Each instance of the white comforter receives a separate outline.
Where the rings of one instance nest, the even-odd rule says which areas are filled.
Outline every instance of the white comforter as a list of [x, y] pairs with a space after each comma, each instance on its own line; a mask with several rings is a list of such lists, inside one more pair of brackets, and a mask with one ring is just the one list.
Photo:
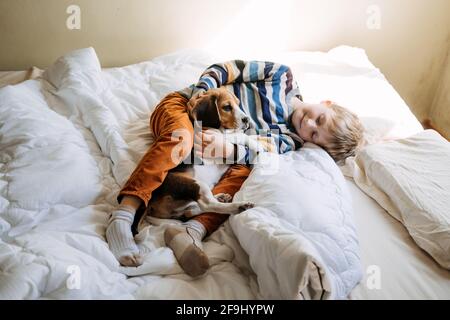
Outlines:
[[121, 268], [108, 249], [104, 236], [109, 214], [116, 204], [117, 193], [151, 142], [148, 126], [149, 115], [156, 104], [164, 95], [192, 83], [206, 66], [216, 61], [212, 56], [187, 52], [163, 57], [136, 65], [102, 71], [94, 49], [84, 49], [67, 54], [48, 69], [43, 79], [27, 81], [21, 84], [0, 89], [0, 298], [55, 298], [59, 299], [76, 298], [248, 299], [261, 298], [345, 298], [361, 278], [357, 236], [352, 222], [351, 202], [341, 173], [324, 151], [311, 145], [298, 152], [263, 160], [261, 165], [257, 165], [236, 198], [254, 201], [257, 207], [234, 217], [204, 243], [212, 266], [206, 277], [194, 280], [183, 273], [170, 250], [164, 246], [162, 235], [166, 224], [178, 222], [153, 219], [137, 236], [138, 243], [145, 256], [144, 265], [138, 268]]

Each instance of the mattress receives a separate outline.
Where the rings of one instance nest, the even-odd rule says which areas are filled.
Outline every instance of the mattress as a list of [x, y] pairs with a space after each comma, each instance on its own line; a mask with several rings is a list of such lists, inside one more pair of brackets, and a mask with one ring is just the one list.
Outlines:
[[[349, 296], [350, 299], [450, 299], [450, 272], [439, 267], [436, 262], [416, 245], [404, 227], [357, 187], [351, 179], [346, 179], [353, 201], [354, 217], [360, 244], [365, 277]], [[341, 101], [352, 108], [360, 108], [361, 98], [358, 93], [346, 98], [335, 82], [358, 89], [364, 87], [366, 93], [373, 85], [374, 96], [381, 91], [386, 104], [391, 106], [391, 117], [399, 117], [409, 124], [408, 128], [415, 131], [420, 125], [408, 111], [403, 101], [384, 77], [368, 60], [364, 52], [359, 49], [346, 47], [330, 52], [333, 54], [295, 52], [269, 58], [292, 65], [306, 101], [316, 101], [323, 96], [322, 89], [327, 93], [327, 97]], [[195, 280], [169, 269], [166, 276], [148, 274], [143, 276], [127, 278], [119, 274], [110, 275], [101, 281], [97, 279], [105, 275], [107, 271], [98, 266], [97, 275], [90, 275], [92, 282], [102, 284], [111, 284], [111, 296], [115, 298], [202, 299], [251, 299], [258, 298], [256, 293], [257, 279], [249, 270], [245, 252], [235, 249], [234, 254], [224, 246], [215, 251], [222, 254], [211, 258], [222, 263], [214, 263], [210, 273], [202, 279]], [[94, 215], [91, 222], [80, 213], [66, 218], [56, 215], [54, 221], [44, 220], [40, 228], [46, 230], [70, 223], [72, 229], [79, 227], [88, 230], [99, 228], [106, 221], [102, 215]], [[30, 277], [25, 283], [9, 279], [1, 284], [11, 292], [31, 292], [21, 297], [28, 298], [39, 296], [36, 292], [44, 290], [34, 283], [32, 277], [38, 277], [43, 265], [28, 265]], [[223, 242], [231, 247], [240, 247], [229, 235], [230, 224], [226, 224], [216, 232], [207, 246]], [[154, 79], [157, 86], [160, 97], [151, 97], [156, 102], [161, 97], [172, 90], [180, 88], [192, 76], [186, 76], [169, 86], [164, 79]], [[139, 65], [104, 70], [111, 76], [124, 81], [134, 73], [139, 74], [142, 69]], [[26, 71], [0, 72], [0, 79], [4, 84], [20, 82], [20, 78], [27, 78]], [[82, 238], [72, 237], [68, 234], [62, 241], [74, 247], [82, 246]], [[155, 59], [156, 63], [164, 64], [173, 61], [173, 54]], [[60, 298], [58, 291], [63, 287], [59, 282], [47, 297]], [[96, 298], [96, 296], [79, 296], [74, 291], [72, 295], [63, 294], [67, 298]], [[370, 116], [377, 113], [367, 105], [361, 114]], [[80, 255], [89, 265], [89, 261], [95, 254], [95, 247], [90, 255]], [[60, 247], [56, 253], [69, 256], [71, 251], [64, 252]], [[156, 225], [152, 230], [157, 234], [161, 229]], [[145, 134], [143, 126], [137, 135]], [[236, 252], [241, 252], [241, 256], [236, 256]], [[115, 281], [121, 285], [112, 285]], [[55, 283], [48, 280], [44, 283]]]

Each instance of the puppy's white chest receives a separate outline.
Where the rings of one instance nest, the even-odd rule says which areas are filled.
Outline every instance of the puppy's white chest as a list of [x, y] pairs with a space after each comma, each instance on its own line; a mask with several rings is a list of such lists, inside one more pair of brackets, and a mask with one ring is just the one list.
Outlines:
[[211, 190], [215, 186], [221, 177], [230, 166], [226, 164], [208, 164], [204, 165], [193, 165], [194, 174], [194, 178], [199, 181], [201, 181], [207, 185]]

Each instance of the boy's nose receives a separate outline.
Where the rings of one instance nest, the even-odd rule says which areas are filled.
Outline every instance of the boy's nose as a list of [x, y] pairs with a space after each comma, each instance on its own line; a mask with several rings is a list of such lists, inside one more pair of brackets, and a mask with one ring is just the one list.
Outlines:
[[315, 128], [316, 124], [314, 120], [311, 119], [307, 119], [307, 126], [313, 128]]

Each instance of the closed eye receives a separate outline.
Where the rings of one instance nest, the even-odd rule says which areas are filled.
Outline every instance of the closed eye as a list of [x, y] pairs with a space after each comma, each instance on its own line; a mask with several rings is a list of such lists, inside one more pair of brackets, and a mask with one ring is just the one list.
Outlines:
[[232, 110], [232, 109], [231, 105], [226, 105], [222, 107], [222, 110], [226, 112], [231, 112]]
[[324, 123], [325, 116], [323, 115], [325, 114], [321, 114], [317, 119], [316, 122], [317, 126], [319, 126]]

